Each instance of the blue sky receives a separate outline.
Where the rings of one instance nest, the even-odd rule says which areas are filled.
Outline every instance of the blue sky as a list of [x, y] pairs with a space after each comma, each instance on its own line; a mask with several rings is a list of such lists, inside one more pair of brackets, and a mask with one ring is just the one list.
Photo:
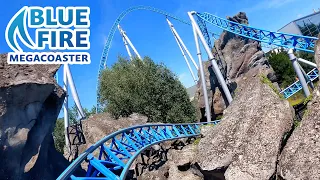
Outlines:
[[[91, 108], [96, 102], [97, 73], [101, 55], [109, 31], [114, 21], [120, 13], [131, 6], [140, 5], [152, 6], [164, 10], [184, 19], [188, 20], [187, 12], [194, 10], [198, 12], [208, 12], [223, 17], [235, 15], [237, 12], [242, 11], [246, 12], [251, 26], [269, 30], [276, 31], [289, 22], [295, 19], [313, 13], [312, 9], [316, 9], [320, 8], [320, 1], [316, 0], [213, 0], [153, 0], [67, 0], [57, 0], [53, 1], [43, 0], [12, 0], [6, 2], [6, 8], [2, 8], [0, 12], [0, 33], [2, 38], [0, 38], [0, 53], [10, 52], [10, 49], [6, 43], [4, 37], [6, 25], [14, 14], [23, 6], [89, 6], [91, 10], [90, 18], [91, 22], [91, 37], [90, 35], [91, 47], [90, 51], [92, 61], [90, 65], [74, 65], [70, 66], [76, 86], [82, 105], [87, 108]], [[127, 15], [121, 23], [121, 25], [139, 52], [143, 56], [149, 56], [156, 62], [162, 62], [169, 68], [174, 71], [186, 87], [193, 85], [193, 81], [178, 47], [169, 28], [164, 16], [148, 11], [136, 11]], [[191, 27], [173, 20], [171, 21], [196, 60], [195, 46]], [[127, 56], [121, 37], [118, 30], [114, 36], [107, 63], [108, 67], [116, 61], [118, 55], [122, 55]], [[60, 85], [62, 78], [62, 72], [59, 71]], [[209, 26], [210, 29], [217, 30], [213, 27]]]

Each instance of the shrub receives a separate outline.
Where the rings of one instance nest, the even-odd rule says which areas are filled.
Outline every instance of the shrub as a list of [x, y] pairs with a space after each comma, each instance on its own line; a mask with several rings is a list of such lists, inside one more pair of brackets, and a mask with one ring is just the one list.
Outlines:
[[100, 103], [106, 107], [105, 111], [110, 112], [115, 118], [119, 118], [121, 116], [128, 116], [133, 113], [139, 113], [147, 116], [149, 122], [162, 122], [167, 123], [190, 122], [195, 121], [195, 110], [190, 101], [186, 90], [176, 76], [166, 67], [162, 64], [155, 64], [150, 58], [146, 57], [142, 60], [136, 59], [129, 61], [123, 58], [119, 57], [118, 61], [110, 68], [105, 69], [102, 73], [100, 81]]

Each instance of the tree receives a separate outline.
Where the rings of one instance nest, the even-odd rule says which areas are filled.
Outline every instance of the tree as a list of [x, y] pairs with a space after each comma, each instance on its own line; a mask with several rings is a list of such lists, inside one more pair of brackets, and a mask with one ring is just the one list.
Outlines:
[[115, 118], [119, 118], [121, 116], [128, 116], [135, 112], [148, 116], [148, 121], [153, 122], [175, 123], [180, 122], [191, 122], [195, 121], [195, 109], [190, 102], [186, 90], [176, 76], [166, 67], [162, 64], [155, 64], [150, 58], [145, 57], [143, 61], [136, 59], [129, 61], [123, 58], [119, 57], [118, 61], [110, 68], [105, 69], [102, 73], [100, 84], [101, 103], [106, 107], [106, 111], [111, 113]]
[[276, 74], [277, 78], [281, 88], [285, 88], [295, 82], [296, 78], [296, 74], [292, 65], [291, 61], [288, 56], [287, 52], [281, 50], [279, 53], [272, 52], [268, 54], [268, 59], [270, 64], [274, 70]]
[[53, 134], [54, 142], [56, 150], [63, 154], [64, 152], [65, 141], [64, 128], [64, 122], [63, 118], [58, 118], [56, 121], [56, 122]]

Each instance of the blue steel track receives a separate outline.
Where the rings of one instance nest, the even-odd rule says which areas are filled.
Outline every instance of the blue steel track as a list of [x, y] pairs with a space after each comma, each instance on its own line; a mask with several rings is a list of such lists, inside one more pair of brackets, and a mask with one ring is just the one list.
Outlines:
[[[120, 130], [108, 135], [93, 145], [83, 153], [75, 160], [72, 163], [57, 179], [58, 180], [68, 179], [70, 178], [74, 180], [97, 180], [101, 179], [116, 180], [121, 180], [125, 179], [131, 165], [137, 156], [146, 149], [153, 145], [157, 144], [164, 141], [172, 140], [181, 138], [194, 137], [200, 135], [200, 129], [202, 125], [210, 124], [215, 125], [219, 122], [218, 120], [207, 123], [172, 124], [150, 124], [135, 126]], [[89, 161], [87, 172], [85, 177], [77, 177], [71, 174], [85, 161]], [[94, 151], [99, 150], [99, 154], [95, 158]]]
[[[130, 127], [125, 129], [120, 130], [109, 135], [99, 141], [84, 152], [58, 177], [59, 180], [68, 178], [82, 180], [105, 179], [125, 179], [130, 166], [138, 155], [147, 148], [153, 145], [164, 141], [182, 138], [199, 136], [201, 123], [192, 123], [190, 124], [153, 124]], [[219, 28], [241, 36], [271, 45], [303, 51], [312, 52], [317, 38], [277, 32], [269, 31], [237, 23], [206, 13], [194, 13], [197, 17], [197, 22], [209, 46], [212, 47], [209, 34], [206, 23], [211, 24]], [[137, 6], [128, 9], [120, 14], [114, 23], [109, 33], [102, 55], [99, 67], [98, 76], [98, 87], [99, 85], [99, 78], [102, 70], [106, 68], [106, 63], [112, 40], [116, 30], [117, 26], [126, 15], [131, 12], [137, 10], [147, 10], [162, 14], [166, 16], [186, 24], [190, 25], [190, 23], [162, 10], [151, 7], [143, 6]], [[88, 161], [88, 168], [85, 177], [77, 177], [72, 174], [84, 161]], [[283, 91], [284, 94], [289, 93], [293, 94], [299, 90], [299, 81], [295, 83]], [[319, 76], [319, 73], [316, 69], [307, 74], [311, 81]], [[92, 152], [99, 150], [99, 154], [96, 158]], [[219, 121], [209, 122], [216, 125]], [[100, 97], [98, 92], [97, 97], [99, 102]], [[99, 110], [99, 103], [97, 107]]]

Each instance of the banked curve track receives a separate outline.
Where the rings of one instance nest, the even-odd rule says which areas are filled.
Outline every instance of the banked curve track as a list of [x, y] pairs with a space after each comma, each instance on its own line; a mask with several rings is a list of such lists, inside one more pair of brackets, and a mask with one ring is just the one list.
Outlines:
[[[134, 126], [117, 131], [105, 137], [93, 145], [83, 153], [75, 160], [72, 163], [57, 179], [58, 180], [70, 179], [77, 180], [121, 180], [125, 179], [131, 165], [139, 154], [149, 147], [164, 141], [172, 140], [181, 138], [194, 137], [200, 135], [200, 129], [202, 125], [216, 125], [220, 120], [202, 123], [178, 124], [150, 124]], [[88, 162], [87, 172], [85, 177], [76, 177], [73, 173], [84, 161]], [[97, 152], [100, 152], [96, 156]]]

